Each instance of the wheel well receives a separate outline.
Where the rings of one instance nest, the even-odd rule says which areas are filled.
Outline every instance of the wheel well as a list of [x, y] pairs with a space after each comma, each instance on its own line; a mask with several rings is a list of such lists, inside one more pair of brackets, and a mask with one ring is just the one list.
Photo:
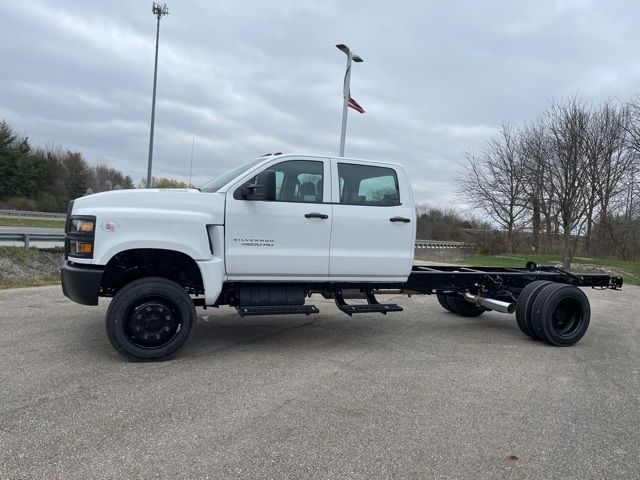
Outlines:
[[106, 265], [101, 284], [100, 296], [113, 296], [124, 286], [137, 279], [151, 276], [165, 278], [173, 281], [184, 287], [191, 294], [203, 294], [204, 290], [201, 272], [196, 262], [189, 256], [181, 252], [159, 249], [134, 249], [121, 252], [113, 256]]

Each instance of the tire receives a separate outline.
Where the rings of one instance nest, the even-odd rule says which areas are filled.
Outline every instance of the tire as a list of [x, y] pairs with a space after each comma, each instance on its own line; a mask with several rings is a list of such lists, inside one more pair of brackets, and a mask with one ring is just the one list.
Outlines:
[[527, 284], [520, 294], [517, 300], [516, 311], [516, 321], [521, 331], [528, 336], [534, 339], [538, 339], [533, 330], [531, 323], [531, 311], [534, 302], [542, 288], [552, 283], [552, 282], [542, 280], [538, 280]]
[[437, 294], [437, 297], [438, 301], [443, 308], [448, 311], [451, 311], [451, 309], [448, 304], [447, 299], [445, 294]]
[[445, 297], [445, 303], [447, 304], [448, 308], [449, 311], [455, 314], [460, 315], [460, 311], [459, 310], [456, 302], [454, 302], [455, 294], [446, 294]]
[[590, 307], [588, 299], [582, 290], [572, 285], [560, 284], [551, 284], [542, 288], [533, 303], [531, 314], [531, 323], [534, 334], [543, 341], [555, 346], [562, 347], [574, 345], [583, 337], [589, 327], [590, 319]]
[[183, 288], [175, 282], [160, 277], [149, 277], [134, 281], [122, 288], [114, 297], [107, 311], [106, 324], [107, 335], [114, 348], [127, 359], [134, 361], [153, 361], [169, 359], [188, 340], [193, 332], [196, 320], [195, 307], [192, 300]]
[[447, 302], [451, 308], [451, 311], [459, 315], [466, 317], [476, 317], [480, 315], [486, 311], [484, 307], [467, 302], [463, 297], [456, 295], [447, 295]]

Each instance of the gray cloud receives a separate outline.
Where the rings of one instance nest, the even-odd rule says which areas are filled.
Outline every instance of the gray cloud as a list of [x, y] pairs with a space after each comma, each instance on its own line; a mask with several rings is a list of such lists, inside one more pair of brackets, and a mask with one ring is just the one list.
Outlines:
[[[161, 32], [154, 174], [186, 179], [192, 140], [195, 136], [194, 179], [201, 182], [269, 150], [335, 154], [338, 148], [344, 56], [332, 45], [345, 42], [366, 60], [353, 68], [352, 93], [368, 112], [364, 115], [349, 112], [347, 155], [399, 161], [409, 170], [418, 200], [444, 205], [455, 203], [453, 179], [466, 152], [480, 148], [501, 122], [533, 119], [549, 100], [576, 93], [597, 102], [611, 96], [626, 98], [635, 95], [640, 72], [634, 54], [640, 35], [633, 23], [640, 9], [634, 2], [556, 1], [526, 2], [429, 2], [333, 1], [223, 2], [174, 0], [169, 3], [171, 14], [161, 22]], [[84, 152], [89, 161], [102, 160], [140, 179], [146, 172], [155, 26], [149, 2], [22, 1], [0, 3], [0, 86], [0, 116], [37, 144], [58, 144]]]

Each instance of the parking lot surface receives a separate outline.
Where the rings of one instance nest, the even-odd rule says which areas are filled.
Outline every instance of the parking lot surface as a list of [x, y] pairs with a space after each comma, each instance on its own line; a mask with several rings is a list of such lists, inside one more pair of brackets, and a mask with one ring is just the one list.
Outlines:
[[330, 302], [314, 296], [310, 301], [320, 307], [321, 315], [240, 319], [232, 308], [201, 310], [195, 335], [171, 362], [130, 364], [113, 351], [103, 328], [107, 300], [98, 307], [81, 307], [64, 298], [58, 286], [0, 291], [0, 478], [274, 478], [378, 479], [389, 478], [541, 478], [640, 478], [640, 288], [627, 286], [622, 292], [586, 290], [592, 305], [592, 324], [584, 339], [572, 348], [556, 348], [528, 339], [518, 330], [513, 316], [489, 312], [478, 318], [462, 318], [442, 310], [434, 297], [395, 298], [405, 312], [346, 317]]

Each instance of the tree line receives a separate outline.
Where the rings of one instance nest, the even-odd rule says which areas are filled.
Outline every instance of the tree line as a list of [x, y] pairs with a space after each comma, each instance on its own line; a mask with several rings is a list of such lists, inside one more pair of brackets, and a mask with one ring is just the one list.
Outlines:
[[575, 96], [562, 101], [553, 101], [534, 121], [518, 124], [504, 123], [499, 130], [480, 150], [466, 154], [466, 162], [457, 179], [461, 196], [468, 204], [471, 198], [474, 206], [480, 208], [505, 234], [504, 250], [508, 253], [517, 250], [542, 253], [562, 253], [564, 265], [568, 267], [576, 254], [634, 260], [640, 258], [640, 205], [638, 197], [640, 190], [640, 99], [623, 102], [611, 100], [593, 105]]
[[[132, 177], [99, 162], [91, 167], [81, 153], [58, 146], [46, 148], [32, 146], [27, 137], [19, 136], [4, 119], [0, 124], [0, 208], [57, 212], [65, 212], [69, 201], [88, 194], [112, 190], [136, 188]], [[186, 188], [186, 183], [163, 177], [153, 177], [152, 184], [154, 188]], [[146, 180], [141, 180], [138, 186], [143, 188], [146, 184]]]
[[470, 215], [463, 215], [452, 208], [440, 208], [424, 204], [417, 204], [416, 209], [417, 224], [416, 231], [416, 238], [422, 240], [433, 240], [456, 241], [468, 242], [473, 241], [481, 246], [485, 243], [484, 234], [493, 230], [492, 226], [487, 222]]

